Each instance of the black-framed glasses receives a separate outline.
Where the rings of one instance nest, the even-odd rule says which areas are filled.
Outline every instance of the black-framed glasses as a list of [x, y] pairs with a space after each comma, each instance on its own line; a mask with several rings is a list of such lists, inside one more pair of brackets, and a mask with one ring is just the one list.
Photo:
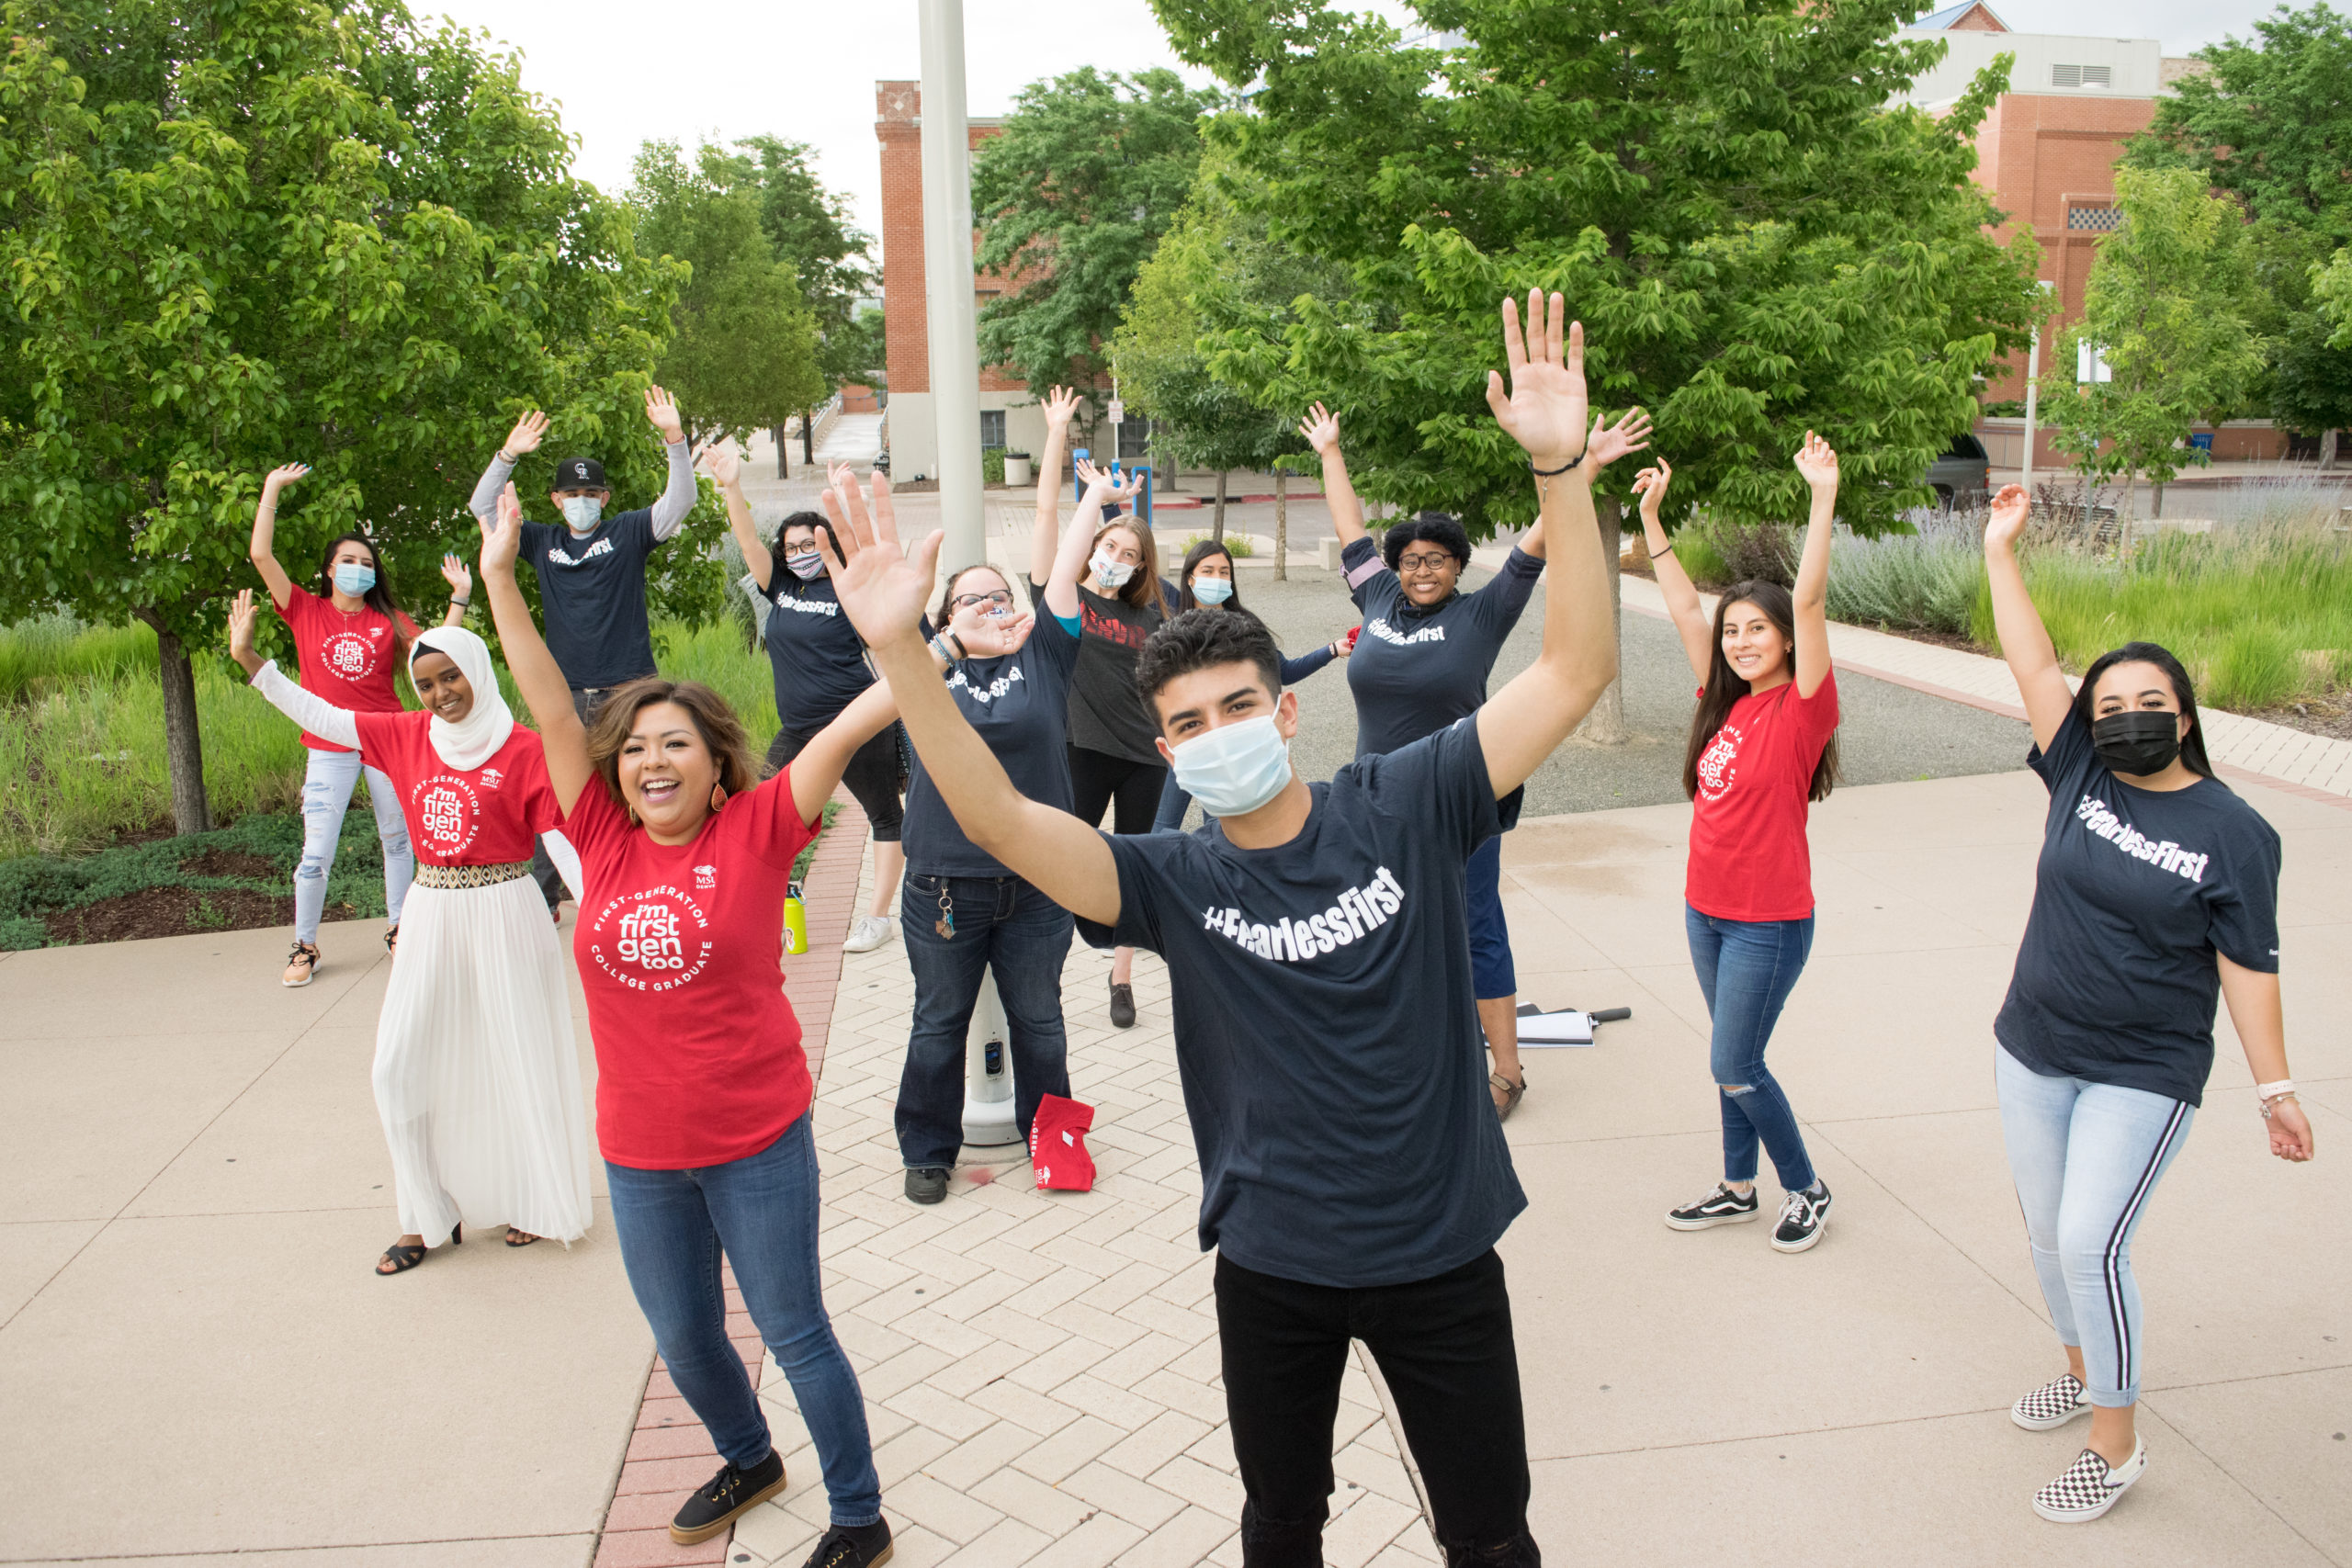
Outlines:
[[1450, 552], [1429, 553], [1404, 555], [1399, 557], [1398, 567], [1399, 571], [1433, 570], [1441, 570], [1454, 559]]
[[997, 610], [1010, 609], [1012, 604], [1012, 598], [1009, 591], [1001, 589], [985, 593], [960, 594], [954, 598], [950, 605], [951, 612], [959, 612], [972, 605], [985, 605]]

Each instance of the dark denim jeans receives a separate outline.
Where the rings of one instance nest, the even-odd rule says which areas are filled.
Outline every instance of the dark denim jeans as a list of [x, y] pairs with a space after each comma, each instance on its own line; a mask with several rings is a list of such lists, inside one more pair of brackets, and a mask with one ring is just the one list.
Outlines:
[[614, 1220], [630, 1283], [674, 1384], [707, 1429], [721, 1457], [740, 1468], [754, 1467], [772, 1450], [770, 1432], [741, 1357], [727, 1335], [720, 1261], [723, 1251], [755, 1325], [787, 1377], [820, 1461], [833, 1523], [863, 1526], [880, 1518], [880, 1490], [858, 1381], [831, 1328], [822, 1303], [819, 1255], [819, 1174], [809, 1115], [804, 1114], [763, 1151], [726, 1164], [691, 1169], [650, 1170], [606, 1164]]
[[[967, 1033], [985, 971], [992, 970], [1007, 1020], [1017, 1124], [1024, 1140], [1042, 1095], [1070, 1093], [1059, 982], [1073, 934], [1072, 916], [1021, 878], [942, 877], [910, 873], [903, 879], [900, 930], [916, 986], [911, 1029], [894, 1121], [903, 1161], [908, 1168], [952, 1168], [961, 1148]], [[952, 905], [954, 936], [943, 939], [935, 930], [943, 888]]]
[[1789, 1101], [1765, 1064], [1765, 1051], [1776, 1021], [1808, 958], [1814, 933], [1814, 919], [1749, 922], [1709, 917], [1686, 905], [1686, 931], [1695, 969], [1712, 1017], [1711, 1070], [1718, 1086], [1726, 1181], [1748, 1182], [1756, 1178], [1758, 1140], [1773, 1160], [1782, 1186], [1792, 1192], [1811, 1186], [1815, 1177]]

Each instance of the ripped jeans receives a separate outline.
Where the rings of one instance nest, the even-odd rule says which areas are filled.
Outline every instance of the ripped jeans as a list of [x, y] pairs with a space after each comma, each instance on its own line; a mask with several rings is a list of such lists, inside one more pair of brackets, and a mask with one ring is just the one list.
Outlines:
[[1686, 931], [1693, 964], [1712, 1018], [1711, 1069], [1718, 1088], [1726, 1182], [1751, 1182], [1757, 1176], [1758, 1141], [1772, 1158], [1782, 1187], [1792, 1192], [1810, 1187], [1816, 1179], [1789, 1101], [1764, 1062], [1765, 1050], [1778, 1018], [1808, 958], [1814, 933], [1814, 919], [1749, 922], [1711, 917], [1686, 905]]
[[295, 874], [295, 940], [304, 943], [315, 943], [326, 900], [328, 874], [334, 861], [344, 819], [352, 794], [364, 771], [382, 846], [388, 926], [398, 927], [405, 897], [414, 875], [414, 862], [397, 788], [382, 772], [362, 764], [360, 753], [311, 749], [308, 756], [301, 804], [304, 829], [303, 853]]

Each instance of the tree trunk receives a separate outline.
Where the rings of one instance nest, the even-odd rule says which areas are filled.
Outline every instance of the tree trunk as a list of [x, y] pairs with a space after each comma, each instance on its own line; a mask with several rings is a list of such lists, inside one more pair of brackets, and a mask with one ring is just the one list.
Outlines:
[[814, 467], [813, 444], [813, 411], [803, 410], [802, 418], [803, 458], [804, 467]]
[[788, 454], [786, 443], [786, 438], [785, 426], [780, 423], [771, 431], [776, 452], [777, 479], [788, 479]]
[[1286, 491], [1287, 471], [1278, 466], [1274, 472], [1274, 508], [1273, 577], [1275, 581], [1287, 581], [1286, 563], [1287, 542]]
[[[1628, 739], [1623, 704], [1623, 671], [1622, 603], [1620, 592], [1623, 506], [1621, 499], [1611, 496], [1594, 498], [1600, 540], [1604, 554], [1612, 622], [1612, 638], [1620, 663], [1620, 672], [1600, 695], [1577, 732], [1592, 741], [1602, 745], [1622, 745]], [[1573, 541], [1562, 540], [1562, 547], [1573, 547]]]
[[1217, 473], [1212, 537], [1222, 542], [1225, 535], [1226, 513], [1228, 475], [1227, 470], [1220, 469]]
[[2163, 515], [2163, 508], [2165, 486], [2162, 482], [2155, 482], [2152, 488], [2152, 504], [2151, 518], [2159, 520]]
[[157, 631], [164, 722], [164, 741], [171, 785], [175, 832], [183, 836], [209, 831], [212, 828], [204, 782], [203, 763], [192, 667], [187, 648], [153, 611], [141, 611], [135, 614]]
[[2337, 464], [2339, 432], [2335, 428], [2330, 428], [2321, 434], [2318, 467], [2322, 471], [2334, 469]]

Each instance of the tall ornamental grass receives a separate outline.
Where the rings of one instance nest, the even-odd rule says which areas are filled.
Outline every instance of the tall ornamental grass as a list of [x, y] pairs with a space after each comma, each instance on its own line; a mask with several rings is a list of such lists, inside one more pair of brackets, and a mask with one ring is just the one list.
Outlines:
[[1984, 580], [1980, 530], [1964, 523], [1928, 522], [1914, 534], [1861, 538], [1840, 528], [1832, 547], [1826, 608], [1832, 620], [1859, 625], [1922, 629], [1968, 636]]
[[0, 629], [0, 704], [11, 703], [81, 680], [126, 676], [144, 671], [152, 674], [157, 667], [157, 642], [153, 631], [147, 626], [90, 627], [62, 613], [20, 622]]

